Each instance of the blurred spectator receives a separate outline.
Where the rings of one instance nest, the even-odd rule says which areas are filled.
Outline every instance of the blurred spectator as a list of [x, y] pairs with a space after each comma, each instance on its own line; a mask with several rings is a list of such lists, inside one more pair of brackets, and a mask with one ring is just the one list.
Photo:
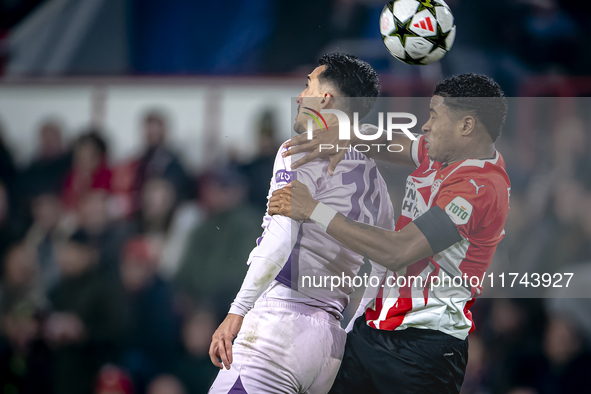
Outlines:
[[182, 333], [183, 352], [176, 357], [176, 363], [173, 369], [174, 373], [183, 383], [189, 393], [206, 393], [209, 389], [215, 378], [219, 370], [212, 364], [208, 353], [212, 335], [217, 327], [217, 318], [213, 313], [206, 309], [201, 309], [192, 312], [186, 316], [183, 326]]
[[[511, 254], [514, 260], [520, 262], [519, 269], [523, 272], [556, 272], [569, 263], [591, 260], [591, 249], [585, 232], [581, 207], [587, 193], [584, 188], [590, 170], [588, 140], [581, 120], [577, 118], [567, 118], [557, 122], [550, 139], [540, 139], [545, 156], [551, 157], [551, 160], [541, 162], [530, 177], [530, 181], [523, 193], [523, 197], [527, 202], [521, 213], [516, 214], [525, 216], [526, 223], [520, 232], [514, 232]], [[517, 195], [518, 200], [522, 197]]]
[[575, 57], [570, 58], [562, 55], [564, 53], [576, 53], [580, 46], [577, 25], [571, 17], [562, 10], [558, 2], [554, 0], [528, 0], [523, 2], [529, 5], [528, 13], [521, 24], [523, 28], [523, 40], [520, 44], [523, 58], [527, 60], [530, 67], [542, 71], [550, 69], [563, 72], [573, 71], [580, 60]]
[[171, 363], [171, 358], [174, 353], [178, 331], [177, 324], [177, 317], [174, 312], [172, 290], [169, 283], [165, 283], [156, 274], [158, 262], [158, 256], [146, 239], [138, 237], [128, 241], [125, 246], [120, 268], [120, 276], [129, 306], [129, 325], [122, 355], [122, 363], [130, 373], [133, 378], [137, 392], [144, 392], [147, 383], [153, 378], [164, 371], [167, 365]]
[[1, 123], [0, 126], [0, 181], [10, 190], [13, 184], [13, 182], [17, 173], [16, 167], [14, 163], [12, 155], [9, 149], [4, 140], [4, 131]]
[[266, 209], [267, 197], [270, 181], [273, 171], [274, 161], [279, 145], [277, 141], [275, 112], [268, 109], [263, 112], [259, 121], [257, 134], [259, 139], [257, 156], [248, 164], [241, 166], [240, 170], [243, 172], [247, 179], [249, 187], [248, 199], [250, 204], [256, 209], [260, 211], [262, 216]]
[[131, 233], [148, 236], [160, 251], [160, 257], [159, 270], [164, 279], [169, 279], [175, 275], [178, 270], [183, 251], [185, 250], [190, 230], [196, 226], [202, 219], [203, 214], [194, 202], [177, 203], [175, 191], [172, 184], [163, 178], [153, 178], [146, 182], [143, 189], [140, 210], [136, 213], [131, 225]]
[[531, 354], [539, 348], [541, 341], [541, 331], [540, 327], [544, 326], [545, 318], [540, 300], [520, 299], [516, 300], [502, 298], [498, 299], [481, 299], [474, 305], [473, 315], [476, 320], [476, 331], [470, 335], [470, 358], [466, 379], [467, 384], [462, 393], [478, 393], [482, 392], [505, 393], [514, 385], [513, 375], [520, 362], [522, 356]]
[[69, 230], [64, 220], [61, 202], [57, 195], [48, 193], [36, 196], [32, 201], [31, 207], [33, 222], [25, 236], [24, 241], [28, 248], [36, 254], [39, 266], [43, 288], [48, 291], [54, 286], [59, 277], [59, 272], [56, 260], [56, 246], [68, 236]]
[[53, 311], [46, 320], [44, 330], [44, 337], [53, 350], [53, 382], [54, 392], [62, 394], [91, 393], [98, 369], [107, 362], [116, 360], [121, 342], [124, 336], [129, 315], [122, 292], [116, 282], [98, 269], [98, 254], [95, 248], [91, 246], [89, 238], [79, 233], [61, 246], [58, 252], [58, 263], [60, 270], [60, 280], [50, 295]]
[[114, 166], [112, 169], [112, 177], [111, 188], [112, 192], [111, 205], [111, 210], [115, 218], [126, 218], [130, 216], [134, 213], [135, 206], [134, 205], [134, 185], [136, 174], [137, 163], [133, 161], [128, 161]]
[[72, 163], [72, 155], [64, 149], [63, 138], [63, 126], [58, 120], [50, 119], [41, 123], [38, 134], [38, 145], [37, 150], [33, 159], [29, 165], [19, 177], [19, 192], [23, 197], [27, 197], [44, 193], [59, 193], [62, 189], [65, 180]]
[[159, 178], [154, 178], [147, 181], [144, 186], [142, 192], [140, 209], [136, 215], [135, 222], [135, 233], [163, 238], [167, 235], [176, 206], [176, 193], [173, 186], [169, 181]]
[[108, 191], [111, 189], [111, 171], [107, 166], [106, 158], [107, 154], [107, 145], [101, 136], [95, 131], [91, 131], [80, 136], [76, 142], [74, 147], [72, 168], [66, 179], [63, 192], [63, 199], [65, 207], [70, 210], [76, 210], [80, 201], [91, 191], [97, 189]]
[[100, 190], [96, 190], [88, 193], [80, 200], [78, 216], [78, 229], [76, 233], [88, 238], [90, 243], [99, 251], [99, 263], [102, 268], [111, 273], [117, 271], [118, 264], [121, 253], [121, 249], [127, 237], [127, 230], [122, 223], [111, 220], [108, 207], [108, 194]]
[[10, 213], [10, 203], [7, 189], [4, 184], [0, 180], [0, 260], [2, 260], [9, 246], [19, 238], [19, 231], [11, 220]]
[[487, 383], [486, 379], [488, 378], [487, 374], [490, 361], [487, 356], [486, 352], [486, 348], [478, 334], [474, 333], [471, 333], [468, 338], [469, 344], [469, 354], [468, 356], [469, 362], [467, 366], [464, 381], [462, 385], [461, 393], [480, 393], [483, 386], [486, 387]]
[[0, 288], [0, 313], [4, 313], [11, 310], [16, 306], [24, 303], [32, 307], [35, 311], [40, 310], [46, 305], [46, 301], [42, 286], [40, 282], [38, 266], [34, 254], [29, 251], [23, 244], [15, 244], [9, 250], [4, 259], [3, 271], [3, 275]]
[[4, 310], [0, 318], [1, 335], [0, 340], [0, 392], [5, 393], [29, 394], [44, 393], [51, 393], [51, 354], [47, 346], [42, 340], [40, 334], [40, 322], [36, 315], [37, 311], [34, 304], [24, 301], [14, 305], [8, 310]]
[[100, 369], [97, 380], [96, 387], [94, 393], [97, 394], [132, 394], [135, 392], [132, 380], [123, 370], [111, 364], [107, 364]]
[[515, 386], [533, 388], [538, 394], [545, 394], [580, 393], [584, 391], [588, 381], [588, 375], [591, 370], [591, 355], [574, 322], [559, 315], [553, 315], [546, 328], [543, 345], [543, 353], [523, 358], [516, 365], [514, 376]]
[[154, 379], [149, 385], [146, 394], [187, 394], [182, 384], [175, 376], [171, 375], [161, 375]]
[[208, 173], [203, 177], [200, 188], [202, 205], [207, 213], [207, 218], [191, 233], [176, 280], [179, 290], [197, 302], [205, 301], [214, 303], [220, 316], [225, 315], [229, 306], [241, 284], [247, 269], [246, 263], [250, 252], [255, 245], [255, 239], [261, 235], [261, 219], [245, 201], [247, 190], [245, 180], [235, 169], [220, 169]]
[[140, 205], [140, 196], [147, 181], [153, 178], [163, 178], [170, 182], [173, 186], [176, 193], [175, 196], [177, 201], [182, 201], [191, 196], [194, 186], [194, 182], [183, 167], [179, 156], [167, 146], [168, 128], [168, 121], [163, 113], [156, 111], [150, 111], [145, 116], [143, 122], [144, 152], [138, 160], [134, 187], [136, 198], [135, 208], [138, 209]]

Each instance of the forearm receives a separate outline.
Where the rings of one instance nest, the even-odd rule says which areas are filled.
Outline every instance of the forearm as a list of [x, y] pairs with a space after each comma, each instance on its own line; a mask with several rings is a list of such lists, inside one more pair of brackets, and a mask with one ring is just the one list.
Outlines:
[[402, 231], [396, 232], [354, 221], [338, 213], [330, 223], [327, 229], [327, 233], [355, 252], [392, 271], [397, 271], [423, 258], [433, 254], [429, 245], [418, 228], [411, 223]]
[[264, 236], [260, 243], [251, 253], [249, 257], [249, 268], [240, 290], [228, 313], [244, 316], [251, 309], [258, 298], [275, 278], [287, 261], [296, 241], [294, 234], [298, 234], [300, 223], [283, 216], [277, 216], [272, 219]]
[[353, 251], [387, 268], [393, 262], [395, 246], [391, 243], [396, 243], [395, 234], [394, 232], [389, 231], [352, 220], [339, 213], [338, 212], [327, 228], [327, 233], [346, 246]]
[[282, 268], [282, 265], [276, 261], [260, 258], [254, 258], [250, 265], [240, 290], [230, 308], [229, 313], [244, 316], [253, 307], [255, 302], [278, 274]]

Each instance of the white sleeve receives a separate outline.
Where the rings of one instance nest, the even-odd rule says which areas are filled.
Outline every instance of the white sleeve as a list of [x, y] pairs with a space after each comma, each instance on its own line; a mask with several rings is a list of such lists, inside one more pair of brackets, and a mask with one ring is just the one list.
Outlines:
[[[301, 223], [287, 217], [278, 215], [270, 216], [267, 209], [262, 226], [264, 230], [263, 234], [257, 241], [258, 245], [251, 252], [248, 260], [249, 268], [240, 290], [230, 308], [229, 313], [244, 316], [252, 308], [259, 297], [279, 273], [286, 263], [294, 246]], [[291, 164], [291, 157], [284, 158], [280, 155], [285, 149], [281, 148], [276, 157], [268, 197], [268, 201], [273, 192], [287, 185], [292, 179]], [[297, 179], [306, 184], [314, 196], [316, 190], [316, 183], [311, 180], [309, 171], [301, 171], [297, 169]]]

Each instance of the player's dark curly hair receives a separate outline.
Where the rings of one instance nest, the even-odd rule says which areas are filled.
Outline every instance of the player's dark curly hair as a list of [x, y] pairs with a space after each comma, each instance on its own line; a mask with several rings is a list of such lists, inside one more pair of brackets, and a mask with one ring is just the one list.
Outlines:
[[503, 92], [498, 84], [492, 79], [483, 75], [468, 73], [450, 77], [439, 82], [435, 89], [434, 94], [445, 97], [444, 103], [453, 110], [464, 111], [473, 113], [482, 122], [494, 143], [500, 135], [507, 113], [507, 102]]
[[333, 85], [343, 97], [359, 98], [350, 100], [350, 104], [354, 103], [351, 109], [359, 113], [360, 119], [366, 116], [372, 109], [379, 94], [380, 87], [378, 75], [371, 65], [364, 61], [352, 55], [335, 52], [323, 55], [319, 60], [319, 65], [325, 65], [326, 69], [318, 76], [321, 83], [327, 82]]

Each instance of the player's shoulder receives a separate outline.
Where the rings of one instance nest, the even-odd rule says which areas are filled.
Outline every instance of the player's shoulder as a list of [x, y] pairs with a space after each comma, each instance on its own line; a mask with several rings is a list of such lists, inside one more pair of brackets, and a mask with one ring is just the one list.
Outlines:
[[510, 187], [510, 181], [505, 168], [505, 164], [501, 154], [499, 152], [495, 152], [495, 157], [488, 159], [469, 159], [462, 162], [453, 175], [455, 178], [462, 179], [472, 179], [475, 181], [485, 182], [496, 187]]
[[[483, 167], [477, 166], [464, 166], [456, 171], [446, 180], [445, 184], [447, 195], [451, 194], [454, 198], [451, 202], [460, 207], [464, 206], [469, 207], [481, 212], [486, 211], [492, 207], [499, 209], [508, 204], [510, 192], [510, 184], [503, 168], [488, 168], [485, 164]], [[445, 209], [451, 209], [453, 206], [448, 205]]]

